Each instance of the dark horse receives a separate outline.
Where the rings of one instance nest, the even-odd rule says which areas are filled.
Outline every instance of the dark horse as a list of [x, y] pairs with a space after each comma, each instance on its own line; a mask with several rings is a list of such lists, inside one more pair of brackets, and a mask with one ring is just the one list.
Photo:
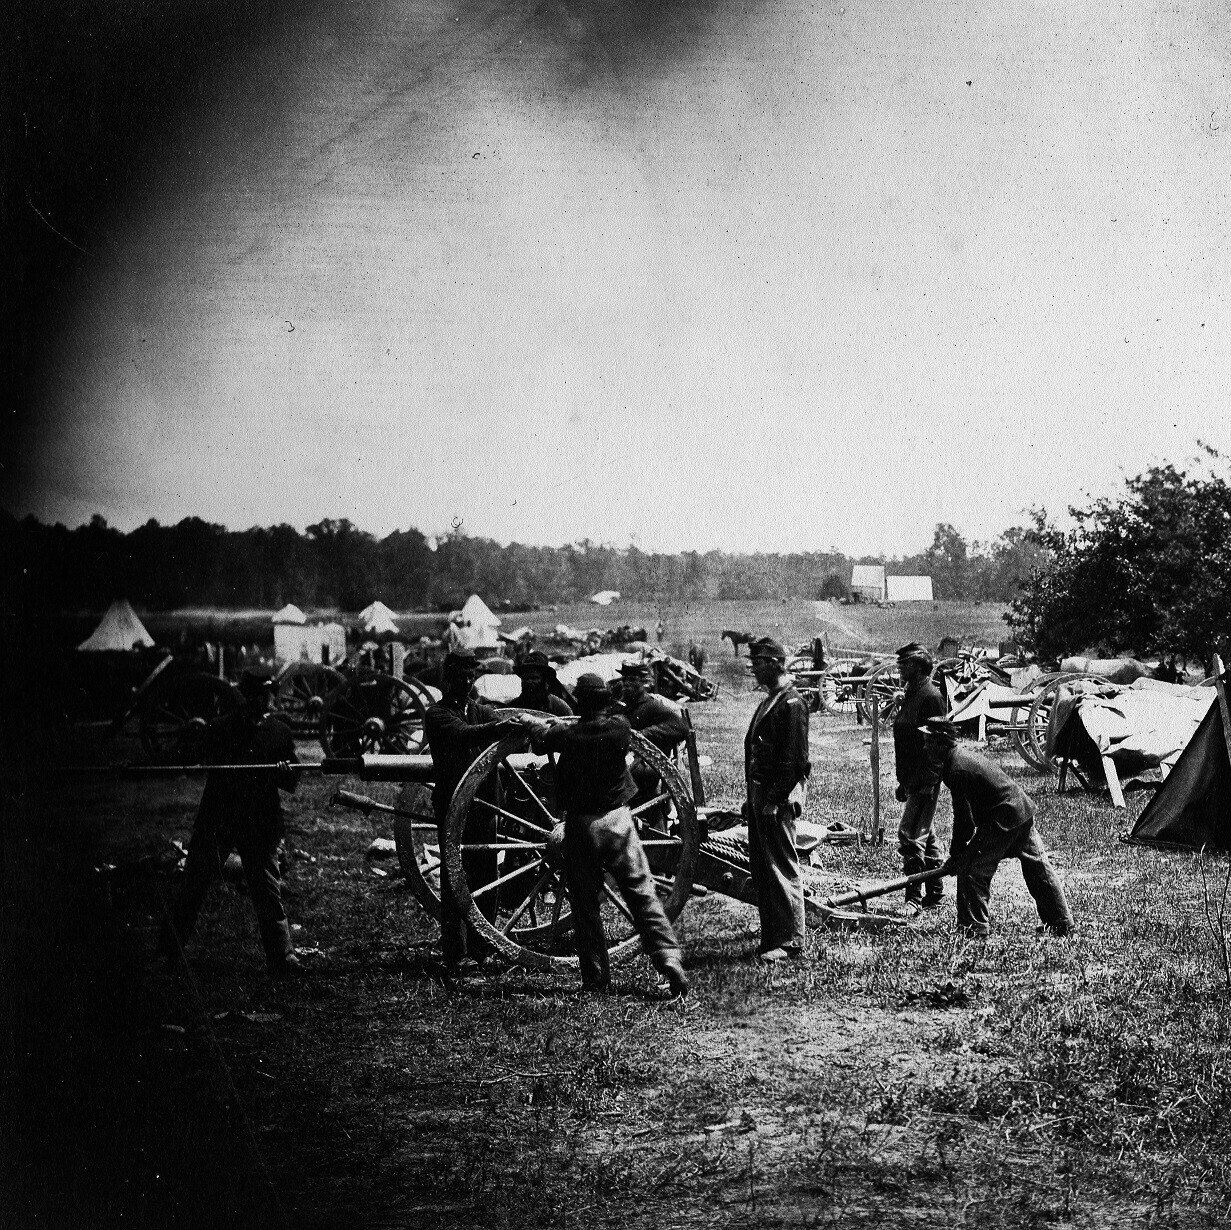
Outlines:
[[756, 638], [754, 634], [746, 631], [723, 630], [720, 639], [727, 639], [731, 641], [736, 658], [739, 656], [740, 646], [749, 644]]

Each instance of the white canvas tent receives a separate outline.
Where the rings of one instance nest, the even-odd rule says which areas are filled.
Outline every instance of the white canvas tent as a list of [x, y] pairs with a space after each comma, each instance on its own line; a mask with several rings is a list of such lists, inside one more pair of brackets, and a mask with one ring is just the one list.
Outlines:
[[932, 581], [930, 576], [890, 576], [885, 579], [887, 600], [891, 602], [922, 601], [933, 601]]
[[336, 664], [346, 659], [346, 630], [338, 623], [299, 625], [287, 623], [276, 623], [274, 627], [274, 639], [275, 657], [283, 662], [310, 661], [315, 663]]
[[497, 648], [500, 642], [497, 630], [502, 622], [490, 609], [478, 595], [471, 595], [463, 606], [457, 634], [457, 642], [462, 647], [471, 649], [490, 648]]
[[854, 565], [850, 587], [853, 596], [865, 601], [881, 602], [885, 600], [885, 570], [883, 565]]
[[90, 637], [78, 646], [78, 650], [91, 652], [114, 651], [127, 651], [138, 647], [145, 648], [153, 647], [155, 643], [135, 613], [127, 599], [117, 599], [111, 605]]
[[377, 635], [386, 634], [397, 634], [399, 630], [395, 621], [394, 612], [383, 603], [378, 600], [370, 604], [360, 613], [359, 619], [366, 633]]
[[275, 625], [280, 624], [286, 624], [303, 625], [307, 623], [307, 618], [304, 612], [294, 604], [289, 603], [273, 615], [272, 621]]
[[608, 606], [615, 600], [619, 599], [621, 595], [619, 591], [603, 590], [592, 595], [589, 600], [591, 603], [602, 606]]

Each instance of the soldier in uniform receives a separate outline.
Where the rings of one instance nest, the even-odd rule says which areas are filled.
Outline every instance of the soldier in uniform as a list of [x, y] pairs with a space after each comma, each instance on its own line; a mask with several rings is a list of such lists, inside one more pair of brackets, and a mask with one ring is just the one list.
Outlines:
[[751, 869], [760, 913], [760, 960], [771, 962], [804, 955], [804, 903], [802, 879], [795, 842], [797, 818], [801, 815], [811, 768], [808, 756], [809, 711], [785, 670], [786, 650], [770, 638], [762, 638], [749, 645], [754, 678], [768, 693], [753, 715], [744, 744], [747, 801], [743, 810], [748, 824]]
[[514, 671], [521, 680], [521, 694], [514, 703], [516, 707], [530, 709], [556, 716], [570, 716], [574, 711], [561, 694], [562, 689], [557, 680], [555, 672], [546, 655], [540, 651], [531, 651], [522, 656], [515, 666]]
[[[898, 832], [904, 874], [911, 875], [941, 866], [943, 861], [933, 825], [939, 785], [928, 775], [923, 736], [918, 729], [932, 717], [945, 717], [946, 706], [939, 690], [931, 680], [933, 661], [927, 649], [916, 641], [897, 650], [899, 674], [906, 692], [893, 723], [893, 729], [897, 782], [896, 799], [905, 804]], [[919, 904], [928, 909], [938, 908], [943, 900], [943, 884], [939, 879], [929, 882], [921, 902], [921, 885], [906, 888], [905, 897], [908, 904]]]
[[1056, 876], [1034, 822], [1035, 809], [1030, 797], [997, 766], [976, 753], [958, 746], [956, 726], [942, 718], [932, 717], [923, 728], [930, 775], [950, 788], [954, 812], [953, 835], [945, 873], [957, 875], [957, 919], [959, 928], [975, 938], [985, 938], [990, 931], [988, 906], [992, 879], [1002, 859], [1017, 858], [1021, 864], [1024, 881], [1035, 902], [1042, 923], [1038, 931], [1064, 937], [1074, 931], [1074, 921], [1062, 886]]
[[[687, 736], [687, 726], [680, 708], [672, 702], [650, 691], [655, 676], [650, 663], [634, 660], [622, 664], [620, 668], [620, 704], [617, 711], [658, 750], [669, 759], [674, 759], [677, 749]], [[661, 780], [650, 765], [639, 760], [633, 767], [633, 778], [638, 790], [632, 806], [637, 806], [654, 798], [661, 790]], [[645, 821], [659, 822], [667, 809], [665, 805], [640, 813]]]
[[[432, 799], [441, 849], [445, 845], [447, 813], [452, 796], [469, 767], [484, 748], [525, 728], [520, 720], [502, 715], [497, 709], [471, 699], [471, 692], [479, 671], [478, 659], [470, 649], [454, 649], [445, 656], [442, 672], [442, 699], [427, 710], [424, 725], [436, 776]], [[473, 973], [492, 956], [492, 948], [460, 913], [449, 886], [447, 867], [442, 862], [440, 874], [442, 958], [446, 969], [452, 975]], [[468, 818], [464, 836], [468, 844], [495, 840], [496, 816], [486, 809], [474, 808]], [[469, 851], [463, 854], [468, 876], [481, 883], [496, 879], [497, 863], [495, 851]], [[480, 908], [490, 917], [495, 917], [496, 893], [488, 893]]]
[[209, 723], [204, 736], [203, 759], [211, 765], [264, 764], [279, 766], [267, 772], [209, 773], [188, 847], [182, 886], [163, 926], [159, 948], [170, 964], [186, 944], [208, 891], [232, 850], [238, 850], [271, 975], [293, 973], [299, 968], [282, 899], [278, 851], [283, 822], [279, 790], [295, 791], [298, 777], [292, 766], [297, 762], [292, 733], [283, 720], [269, 712], [274, 686], [270, 673], [261, 669], [246, 671], [238, 683], [244, 702], [240, 710]]
[[688, 988], [678, 941], [661, 903], [646, 854], [637, 833], [628, 805], [637, 791], [626, 761], [630, 746], [631, 728], [626, 718], [609, 712], [614, 697], [598, 674], [582, 674], [574, 690], [580, 718], [576, 724], [543, 723], [534, 736], [535, 749], [557, 752], [557, 796], [564, 813], [564, 868], [568, 882], [583, 989], [600, 992], [610, 990], [607, 944], [599, 911], [605, 875], [613, 878], [649, 958], [668, 982], [673, 996], [683, 996]]

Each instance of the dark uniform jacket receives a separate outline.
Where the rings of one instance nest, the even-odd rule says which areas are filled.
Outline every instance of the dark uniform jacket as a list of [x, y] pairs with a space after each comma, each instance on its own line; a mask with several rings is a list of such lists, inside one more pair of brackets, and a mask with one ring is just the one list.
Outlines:
[[[282, 816], [279, 787], [292, 791], [297, 784], [293, 770], [283, 775], [271, 770], [267, 773], [210, 773], [199, 806], [203, 821], [221, 824], [233, 830], [242, 825], [264, 830], [274, 841], [280, 835]], [[245, 707], [211, 723], [206, 730], [204, 762], [215, 765], [297, 763], [293, 735], [283, 720], [269, 713], [256, 721]]]
[[931, 773], [937, 773], [952, 794], [954, 820], [950, 857], [957, 858], [963, 854], [978, 829], [991, 825], [1005, 831], [1011, 831], [1033, 821], [1035, 810], [1033, 802], [1020, 786], [1009, 778], [1000, 767], [978, 755], [953, 745], [942, 759], [932, 761]]
[[765, 804], [783, 806], [794, 787], [810, 775], [811, 767], [808, 757], [809, 716], [807, 706], [793, 686], [788, 685], [779, 692], [772, 693], [757, 708], [745, 738], [745, 766], [747, 783], [757, 787]]
[[900, 709], [894, 720], [893, 729], [897, 781], [908, 791], [921, 790], [928, 774], [924, 745], [924, 737], [917, 728], [925, 723], [929, 717], [943, 717], [947, 710], [939, 689], [928, 679], [913, 681], [907, 689]]
[[617, 715], [599, 715], [585, 718], [574, 724], [556, 726], [534, 740], [536, 748], [559, 753], [556, 773], [558, 802], [569, 818], [584, 815], [601, 815], [627, 804], [638, 793], [626, 760], [631, 744], [631, 727], [626, 719]]
[[432, 797], [437, 817], [443, 818], [456, 787], [480, 752], [489, 745], [521, 729], [517, 723], [504, 719], [498, 709], [469, 699], [457, 701], [445, 699], [429, 707], [424, 720], [425, 733], [433, 759], [436, 779]]
[[671, 757], [677, 746], [687, 737], [687, 727], [683, 716], [678, 708], [657, 695], [647, 694], [633, 706], [623, 706], [623, 714], [631, 727], [649, 740], [655, 747], [666, 755]]
[[567, 701], [554, 693], [548, 691], [545, 704], [531, 704], [523, 696], [511, 701], [509, 707], [525, 709], [532, 711], [541, 712], [554, 716], [572, 716], [574, 711]]

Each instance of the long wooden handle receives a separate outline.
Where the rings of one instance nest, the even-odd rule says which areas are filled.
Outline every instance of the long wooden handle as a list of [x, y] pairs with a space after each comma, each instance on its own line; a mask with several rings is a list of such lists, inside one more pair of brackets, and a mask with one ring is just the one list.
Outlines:
[[823, 904], [824, 908], [835, 909], [856, 904], [919, 884], [942, 878], [946, 873], [942, 868], [938, 867], [882, 883], [863, 890], [854, 890], [842, 895], [826, 899]]

